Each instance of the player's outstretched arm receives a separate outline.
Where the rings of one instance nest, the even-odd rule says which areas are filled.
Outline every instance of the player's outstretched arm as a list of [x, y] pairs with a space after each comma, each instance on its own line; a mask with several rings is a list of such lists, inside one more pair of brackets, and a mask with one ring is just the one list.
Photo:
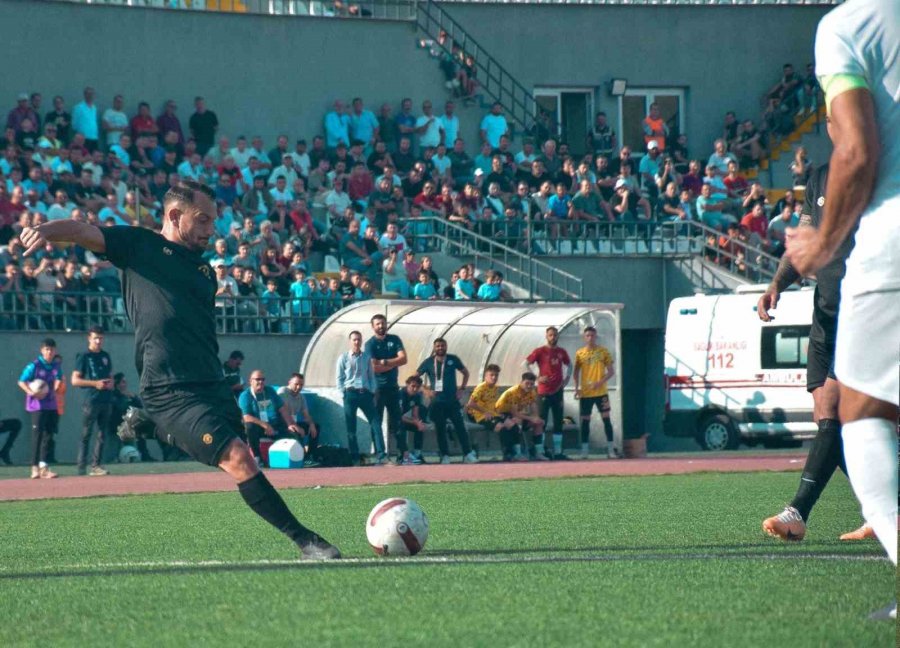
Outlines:
[[42, 248], [48, 243], [73, 243], [93, 252], [104, 253], [106, 249], [104, 236], [99, 228], [91, 224], [70, 220], [61, 220], [42, 224], [32, 228], [25, 228], [20, 236], [24, 247], [26, 256]]

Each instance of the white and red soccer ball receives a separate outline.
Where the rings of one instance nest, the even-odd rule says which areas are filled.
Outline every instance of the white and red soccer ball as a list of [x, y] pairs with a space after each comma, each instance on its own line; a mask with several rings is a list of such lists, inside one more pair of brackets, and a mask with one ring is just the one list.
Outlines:
[[369, 544], [375, 553], [380, 556], [407, 556], [414, 555], [421, 551], [427, 541], [429, 529], [428, 518], [416, 502], [403, 498], [391, 498], [378, 503], [372, 510], [366, 522], [366, 533]]

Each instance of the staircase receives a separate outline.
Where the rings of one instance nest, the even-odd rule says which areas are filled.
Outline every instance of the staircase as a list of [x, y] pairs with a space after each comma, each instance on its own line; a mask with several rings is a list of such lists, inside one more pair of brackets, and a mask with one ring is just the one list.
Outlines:
[[[535, 99], [531, 92], [514, 77], [454, 19], [436, 1], [428, 0], [416, 4], [416, 27], [423, 36], [433, 42], [433, 46], [447, 53], [451, 52], [452, 43], [456, 42], [466, 54], [473, 55], [476, 72], [476, 78], [480, 94], [475, 93], [482, 108], [486, 108], [494, 101], [499, 102], [503, 108], [511, 129], [530, 133], [535, 130], [537, 112]], [[554, 133], [555, 124], [544, 124]]]
[[810, 159], [814, 159], [819, 163], [824, 163], [830, 154], [830, 141], [825, 130], [826, 109], [822, 105], [816, 112], [795, 118], [795, 130], [778, 141], [771, 143], [771, 148], [767, 155], [761, 159], [758, 167], [747, 172], [746, 176], [748, 180], [759, 179], [766, 182], [772, 188], [789, 188], [791, 184], [791, 176], [789, 168], [794, 148], [799, 145], [806, 145]]

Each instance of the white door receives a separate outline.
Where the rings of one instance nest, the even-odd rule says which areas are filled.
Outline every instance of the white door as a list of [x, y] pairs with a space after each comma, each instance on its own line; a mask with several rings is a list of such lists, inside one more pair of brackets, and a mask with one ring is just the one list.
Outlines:
[[685, 130], [684, 89], [674, 88], [636, 88], [628, 87], [624, 96], [619, 97], [619, 116], [618, 131], [620, 135], [620, 145], [626, 145], [631, 148], [633, 157], [641, 157], [644, 153], [645, 147], [643, 120], [649, 114], [650, 104], [656, 103], [659, 107], [661, 116], [669, 127], [670, 141]]

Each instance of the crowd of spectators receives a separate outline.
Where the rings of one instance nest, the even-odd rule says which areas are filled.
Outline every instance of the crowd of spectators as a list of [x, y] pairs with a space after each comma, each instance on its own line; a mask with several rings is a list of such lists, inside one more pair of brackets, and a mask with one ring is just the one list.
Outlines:
[[[411, 98], [401, 99], [397, 113], [389, 102], [371, 111], [358, 96], [348, 104], [338, 99], [324, 117], [322, 132], [309, 139], [279, 135], [271, 148], [260, 137], [220, 133], [218, 117], [199, 95], [185, 125], [174, 101], [168, 99], [155, 117], [148, 102], [138, 102], [135, 113], [127, 114], [125, 97], [116, 94], [103, 109], [90, 86], [71, 110], [59, 95], [46, 112], [41, 93], [22, 94], [8, 114], [0, 144], [0, 290], [3, 294], [2, 327], [21, 328], [26, 310], [114, 312], [113, 300], [85, 300], [85, 293], [119, 294], [118, 272], [106, 260], [79, 248], [46, 248], [26, 260], [18, 235], [24, 227], [59, 219], [160, 229], [161, 202], [168, 188], [188, 178], [209, 185], [217, 196], [216, 238], [207, 255], [221, 283], [216, 305], [224, 319], [223, 330], [268, 331], [307, 330], [342, 305], [384, 292], [417, 299], [493, 299], [500, 274], [482, 275], [470, 268], [439, 278], [421, 254], [428, 251], [429, 215], [529, 253], [542, 254], [547, 241], [651, 231], [662, 224], [697, 221], [727, 234], [735, 222], [745, 240], [777, 253], [783, 248], [782, 212], [776, 208], [770, 228], [753, 212], [757, 203], [768, 209], [761, 186], [741, 175], [741, 161], [763, 151], [763, 141], [747, 137], [752, 125], [740, 125], [729, 112], [724, 133], [705, 163], [690, 156], [685, 133], [670, 133], [655, 103], [644, 121], [645, 149], [636, 157], [629, 146], [620, 146], [603, 112], [597, 114], [582, 154], [574, 155], [568, 143], [525, 136], [515, 149], [510, 124], [498, 102], [482, 118], [476, 142], [466, 142], [451, 98], [438, 115], [427, 98], [416, 115]], [[786, 68], [783, 80], [769, 93], [793, 109], [808, 109], [802, 98], [806, 84]], [[465, 98], [472, 78], [455, 52], [451, 90]], [[28, 320], [36, 328], [70, 327], [71, 318], [45, 316]], [[323, 255], [332, 255], [340, 262], [340, 275], [321, 276]], [[810, 167], [801, 151], [792, 168], [798, 183], [804, 182]], [[435, 293], [421, 287], [420, 266]]]

